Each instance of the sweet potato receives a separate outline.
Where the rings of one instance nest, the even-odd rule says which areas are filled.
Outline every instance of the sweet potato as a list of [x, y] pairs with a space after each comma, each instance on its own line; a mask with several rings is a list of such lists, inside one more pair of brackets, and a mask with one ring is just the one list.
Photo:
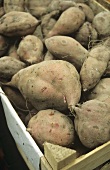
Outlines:
[[88, 22], [92, 22], [94, 17], [94, 14], [92, 10], [87, 4], [81, 3], [76, 3], [76, 5], [75, 6], [82, 10], [85, 14], [86, 18], [86, 19]]
[[[105, 11], [101, 12], [96, 15], [95, 16], [93, 20], [93, 25], [94, 27], [97, 31], [99, 35], [103, 37], [110, 36], [110, 11], [106, 12], [108, 11]], [[103, 27], [102, 25], [103, 23]]]
[[18, 60], [15, 58], [9, 56], [5, 56], [1, 58], [0, 59], [0, 79], [6, 80], [9, 81], [12, 77], [12, 76], [18, 72], [20, 70], [26, 67], [25, 63], [23, 63], [23, 62]]
[[16, 45], [11, 45], [9, 48], [8, 53], [7, 51], [8, 56], [10, 56], [19, 60], [19, 57], [17, 53], [17, 49]]
[[50, 37], [56, 35], [68, 35], [78, 30], [80, 26], [84, 23], [85, 19], [85, 15], [84, 12], [79, 9], [80, 8], [75, 7], [71, 7], [69, 8], [63, 12], [62, 13], [56, 23], [52, 29], [48, 34], [47, 37]]
[[24, 4], [26, 4], [27, 8], [32, 15], [36, 17], [40, 17], [45, 14], [47, 13], [47, 7], [51, 1], [52, 0], [44, 0], [46, 1], [38, 0], [30, 0], [32, 1], [28, 1]]
[[45, 15], [41, 18], [41, 25], [42, 31], [44, 36], [46, 36], [51, 29], [52, 29], [56, 22], [56, 19], [54, 18], [57, 14], [58, 16], [59, 11], [58, 10], [54, 10], [56, 11], [53, 11]]
[[97, 98], [101, 95], [107, 94], [105, 95], [110, 95], [110, 78], [104, 78], [99, 81], [99, 82], [94, 88], [91, 92], [88, 97], [90, 98], [88, 99], [96, 99]]
[[36, 27], [39, 23], [39, 21], [34, 17], [30, 14], [26, 12], [12, 11], [13, 12], [9, 12], [4, 15], [0, 18], [0, 34], [2, 34], [8, 36], [23, 36], [28, 34], [32, 34], [35, 31]]
[[43, 143], [46, 141], [51, 143], [56, 144], [63, 146], [67, 146], [71, 145], [74, 141], [74, 127], [73, 123], [70, 118], [65, 115], [62, 113], [56, 110], [50, 109], [46, 109], [48, 110], [43, 110], [39, 111], [36, 115], [31, 118], [28, 124], [27, 132], [28, 130], [32, 136], [37, 143], [42, 149], [43, 147]]
[[83, 64], [81, 69], [80, 74], [81, 79], [82, 87], [84, 91], [92, 89], [97, 84], [104, 73], [107, 67], [108, 62], [110, 58], [110, 53], [107, 47], [103, 46], [104, 45], [100, 45], [98, 46], [97, 46], [91, 49], [89, 53], [88, 57]]
[[33, 35], [37, 37], [42, 41], [43, 41], [43, 34], [41, 26], [42, 25], [38, 25], [35, 30], [33, 34]]
[[44, 57], [44, 61], [51, 60], [55, 60], [55, 57], [48, 51], [47, 51]]
[[33, 64], [38, 63], [42, 61], [43, 61], [43, 44], [41, 40], [37, 37], [33, 35], [28, 35], [24, 37], [19, 44], [17, 51], [17, 53], [21, 60], [29, 64]]
[[23, 0], [4, 0], [4, 7], [5, 13], [7, 13], [13, 11], [25, 11], [25, 1]]
[[104, 76], [106, 76], [110, 77], [110, 62], [109, 60], [108, 65], [105, 71]]
[[80, 69], [81, 68], [83, 63], [88, 55], [88, 52], [79, 42], [72, 38], [68, 36], [54, 36], [49, 38], [48, 38], [45, 40], [45, 44], [49, 52], [53, 54], [53, 56], [54, 56], [59, 59], [65, 60], [71, 62], [79, 71]]
[[94, 148], [104, 143], [105, 143], [110, 140], [110, 104], [94, 99], [95, 100], [90, 100], [82, 104], [79, 108], [77, 107], [75, 107], [76, 116], [75, 117], [74, 121], [75, 125], [75, 129], [83, 145], [89, 148]]
[[87, 48], [88, 48], [89, 44], [90, 40], [91, 41], [97, 40], [98, 36], [97, 32], [90, 22], [85, 22], [79, 29], [75, 36], [75, 39], [82, 45]]
[[51, 60], [47, 61], [44, 61], [27, 67], [27, 68], [20, 70], [17, 74], [13, 76], [12, 80], [8, 83], [7, 84], [11, 86], [18, 88], [26, 100], [30, 102], [37, 110], [52, 108], [56, 109], [60, 111], [65, 110], [68, 108], [72, 111], [74, 110], [74, 106], [79, 102], [81, 93], [81, 87], [79, 77], [79, 75], [77, 71], [73, 65], [66, 61], [58, 60]]
[[13, 106], [17, 111], [19, 110], [24, 111], [25, 115], [31, 110], [33, 109], [33, 106], [27, 101], [26, 101], [22, 95], [19, 90], [9, 86], [2, 85], [2, 88], [5, 94], [8, 98]]

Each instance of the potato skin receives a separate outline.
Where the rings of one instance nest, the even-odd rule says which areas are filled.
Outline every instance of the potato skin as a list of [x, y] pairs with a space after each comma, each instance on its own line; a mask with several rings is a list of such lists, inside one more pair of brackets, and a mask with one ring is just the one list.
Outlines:
[[83, 11], [85, 13], [86, 21], [91, 22], [93, 21], [94, 15], [93, 11], [92, 10], [87, 4], [81, 3], [76, 3], [76, 7], [77, 7]]
[[89, 100], [98, 98], [102, 95], [109, 95], [110, 97], [110, 78], [102, 78], [94, 88], [91, 92], [88, 97]]
[[90, 22], [85, 22], [79, 29], [75, 36], [75, 38], [80, 44], [88, 49], [89, 47], [89, 42], [95, 40], [97, 40], [98, 36], [97, 32]]
[[[94, 27], [97, 31], [100, 36], [105, 37], [110, 36], [110, 11], [106, 12], [108, 11], [104, 11], [102, 12], [101, 12], [96, 15], [95, 16], [93, 20], [93, 23], [92, 23]], [[102, 25], [103, 22], [103, 27]]]
[[12, 77], [14, 75], [20, 70], [26, 67], [25, 63], [24, 63], [21, 61], [15, 58], [9, 56], [5, 56], [1, 58], [0, 59], [0, 78], [6, 80], [8, 80], [9, 81]]
[[43, 110], [39, 111], [36, 115], [31, 118], [28, 124], [27, 129], [37, 143], [42, 149], [43, 147], [43, 143], [46, 141], [51, 143], [56, 144], [63, 146], [68, 146], [72, 144], [73, 141], [74, 143], [74, 127], [73, 123], [70, 118], [65, 115], [62, 113], [56, 110], [50, 109], [46, 109], [48, 110]]
[[68, 36], [63, 36], [57, 35], [59, 36], [54, 36], [46, 39], [45, 42], [45, 44], [49, 52], [53, 54], [53, 56], [54, 56], [59, 59], [68, 61], [74, 65], [78, 70], [80, 70], [83, 64], [83, 63], [87, 57], [88, 55], [88, 51], [77, 41], [75, 39]]
[[[94, 148], [104, 143], [105, 143], [110, 140], [110, 113], [110, 106], [108, 102], [104, 102], [94, 99], [95, 100], [90, 100], [82, 104], [79, 108], [77, 107], [75, 107], [76, 116], [75, 117], [74, 121], [75, 125], [75, 129], [83, 145], [89, 148]], [[110, 103], [110, 100], [109, 101]]]
[[17, 51], [17, 53], [21, 60], [22, 61], [29, 64], [33, 64], [38, 63], [42, 61], [43, 61], [43, 44], [41, 40], [37, 37], [33, 35], [28, 35], [24, 37], [19, 44]]
[[27, 68], [20, 70], [20, 72], [13, 76], [11, 80], [8, 84], [8, 85], [13, 86], [19, 89], [22, 94], [27, 101], [30, 101], [33, 106], [38, 110], [53, 108], [60, 111], [70, 109], [70, 111], [74, 110], [74, 106], [79, 102], [81, 93], [81, 87], [79, 75], [76, 69], [73, 65], [68, 62], [60, 60], [50, 60], [48, 61], [44, 61], [27, 67]]
[[23, 36], [28, 34], [32, 34], [35, 30], [36, 27], [39, 23], [39, 21], [34, 17], [30, 14], [26, 12], [14, 11], [10, 12], [9, 12], [4, 15], [0, 18], [0, 34], [2, 34], [8, 36]]
[[51, 37], [57, 35], [69, 35], [69, 34], [74, 32], [78, 30], [80, 26], [84, 23], [85, 19], [85, 15], [84, 12], [79, 9], [80, 8], [75, 7], [71, 7], [69, 8], [62, 13], [54, 26], [50, 32], [48, 33], [47, 37]]
[[88, 57], [84, 62], [81, 69], [80, 74], [82, 86], [83, 90], [86, 91], [92, 89], [97, 84], [104, 73], [107, 67], [108, 62], [110, 58], [110, 54], [108, 48], [102, 45], [98, 45], [100, 46], [97, 46], [91, 49], [89, 53]]

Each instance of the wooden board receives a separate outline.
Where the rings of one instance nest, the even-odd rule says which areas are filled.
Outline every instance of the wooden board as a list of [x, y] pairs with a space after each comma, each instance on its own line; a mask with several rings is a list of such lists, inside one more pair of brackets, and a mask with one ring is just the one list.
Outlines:
[[97, 0], [98, 4], [99, 3], [109, 10], [110, 10], [110, 0]]

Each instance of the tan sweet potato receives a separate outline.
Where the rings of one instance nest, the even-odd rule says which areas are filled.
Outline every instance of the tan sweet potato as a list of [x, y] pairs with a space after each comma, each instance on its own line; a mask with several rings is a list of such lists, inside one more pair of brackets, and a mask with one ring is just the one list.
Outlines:
[[73, 123], [70, 118], [65, 115], [62, 113], [56, 110], [50, 109], [46, 109], [48, 110], [43, 110], [39, 111], [36, 115], [31, 118], [28, 124], [27, 132], [28, 130], [32, 136], [37, 143], [42, 149], [43, 147], [43, 143], [46, 141], [51, 143], [56, 144], [63, 146], [67, 146], [71, 145], [74, 141], [74, 127]]
[[26, 67], [25, 63], [23, 63], [23, 62], [18, 60], [18, 59], [8, 56], [3, 56], [5, 57], [0, 58], [0, 79], [6, 80], [9, 81], [12, 77], [12, 76], [18, 72], [20, 70]]
[[17, 49], [16, 45], [11, 45], [9, 48], [8, 53], [7, 51], [8, 56], [10, 56], [19, 60], [19, 57], [17, 53]]
[[43, 44], [41, 40], [37, 37], [33, 35], [29, 35], [25, 36], [20, 42], [17, 50], [17, 53], [21, 60], [29, 64], [33, 64], [38, 63], [42, 61], [43, 61]]
[[1, 17], [5, 14], [4, 7], [0, 7], [0, 17]]
[[96, 99], [97, 98], [101, 95], [107, 94], [105, 95], [110, 95], [110, 78], [104, 78], [99, 81], [99, 82], [94, 88], [91, 92], [88, 97], [90, 98], [88, 99]]
[[47, 51], [44, 57], [44, 61], [51, 60], [55, 60], [55, 57], [48, 51]]
[[29, 0], [25, 3], [27, 7], [27, 8], [32, 15], [36, 17], [40, 17], [45, 14], [47, 13], [47, 7], [51, 1], [52, 0], [44, 0], [46, 1], [40, 0], [33, 0], [29, 1]]
[[54, 11], [53, 11], [45, 15], [41, 18], [41, 26], [44, 37], [48, 34], [48, 32], [52, 29], [56, 22], [56, 19], [54, 17], [60, 13], [58, 12], [60, 11], [56, 10]]
[[7, 13], [13, 11], [25, 11], [25, 1], [23, 0], [4, 0], [4, 7], [5, 13]]
[[69, 8], [63, 12], [62, 13], [56, 23], [52, 29], [48, 34], [47, 37], [50, 37], [56, 35], [69, 35], [69, 34], [74, 32], [78, 30], [80, 26], [84, 23], [85, 19], [85, 15], [84, 12], [79, 9], [80, 8], [75, 7], [71, 7]]
[[[110, 11], [106, 12], [108, 11], [105, 11], [101, 12], [96, 15], [95, 16], [93, 20], [93, 25], [94, 27], [97, 31], [99, 35], [103, 37], [110, 36]], [[103, 27], [102, 25], [103, 23]]]
[[97, 46], [91, 49], [91, 51], [89, 53], [88, 57], [83, 64], [83, 65], [80, 72], [81, 81], [83, 90], [85, 91], [93, 88], [97, 84], [104, 73], [107, 67], [108, 62], [110, 58], [110, 53], [107, 47], [103, 46], [104, 45], [101, 45]]
[[48, 38], [45, 40], [45, 44], [49, 52], [53, 54], [53, 56], [54, 56], [59, 59], [65, 60], [71, 62], [79, 71], [80, 69], [81, 68], [83, 63], [88, 55], [88, 52], [79, 42], [72, 38], [68, 36], [54, 36], [49, 38]]
[[23, 36], [28, 34], [32, 34], [35, 31], [36, 27], [39, 23], [39, 21], [34, 17], [30, 14], [26, 12], [12, 11], [13, 12], [9, 12], [4, 15], [0, 18], [0, 34], [2, 34], [8, 36]]
[[93, 41], [97, 40], [98, 36], [97, 32], [90, 22], [85, 22], [79, 29], [75, 36], [75, 39], [82, 45], [87, 48], [89, 47], [89, 43], [92, 41]]
[[37, 37], [42, 41], [43, 41], [43, 34], [41, 26], [42, 25], [38, 25], [35, 30], [33, 34], [33, 35]]
[[81, 93], [81, 86], [80, 84], [79, 75], [77, 71], [73, 65], [66, 61], [58, 60], [51, 60], [47, 61], [44, 61], [27, 67], [27, 68], [20, 70], [17, 74], [13, 76], [11, 82], [7, 83], [8, 85], [13, 86], [18, 88], [26, 100], [30, 102], [37, 110], [52, 108], [56, 109], [60, 111], [65, 110], [68, 108], [72, 111], [74, 110], [74, 106], [79, 102]]
[[[82, 104], [79, 108], [77, 107], [75, 107], [75, 110], [76, 114], [74, 122], [75, 124], [75, 129], [83, 145], [89, 148], [94, 148], [104, 143], [105, 143], [110, 140], [110, 104], [94, 99], [95, 100], [90, 100]], [[109, 101], [110, 103], [110, 100]]]
[[94, 17], [94, 14], [92, 10], [87, 4], [81, 3], [76, 3], [76, 5], [75, 6], [82, 10], [85, 14], [86, 18], [87, 21], [92, 22]]
[[110, 62], [109, 60], [108, 65], [105, 71], [104, 76], [109, 76], [110, 78]]

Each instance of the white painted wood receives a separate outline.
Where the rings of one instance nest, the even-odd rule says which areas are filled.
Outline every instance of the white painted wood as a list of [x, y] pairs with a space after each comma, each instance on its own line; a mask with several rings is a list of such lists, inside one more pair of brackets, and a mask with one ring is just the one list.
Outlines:
[[40, 160], [40, 159], [43, 155], [43, 154], [31, 136], [26, 130], [26, 128], [22, 121], [21, 120], [12, 106], [10, 102], [0, 87], [0, 95], [3, 106], [8, 127], [16, 143], [18, 148], [20, 148], [21, 155], [25, 155], [26, 158], [28, 158], [24, 160], [27, 161], [28, 161], [28, 166], [30, 170], [39, 170]]

